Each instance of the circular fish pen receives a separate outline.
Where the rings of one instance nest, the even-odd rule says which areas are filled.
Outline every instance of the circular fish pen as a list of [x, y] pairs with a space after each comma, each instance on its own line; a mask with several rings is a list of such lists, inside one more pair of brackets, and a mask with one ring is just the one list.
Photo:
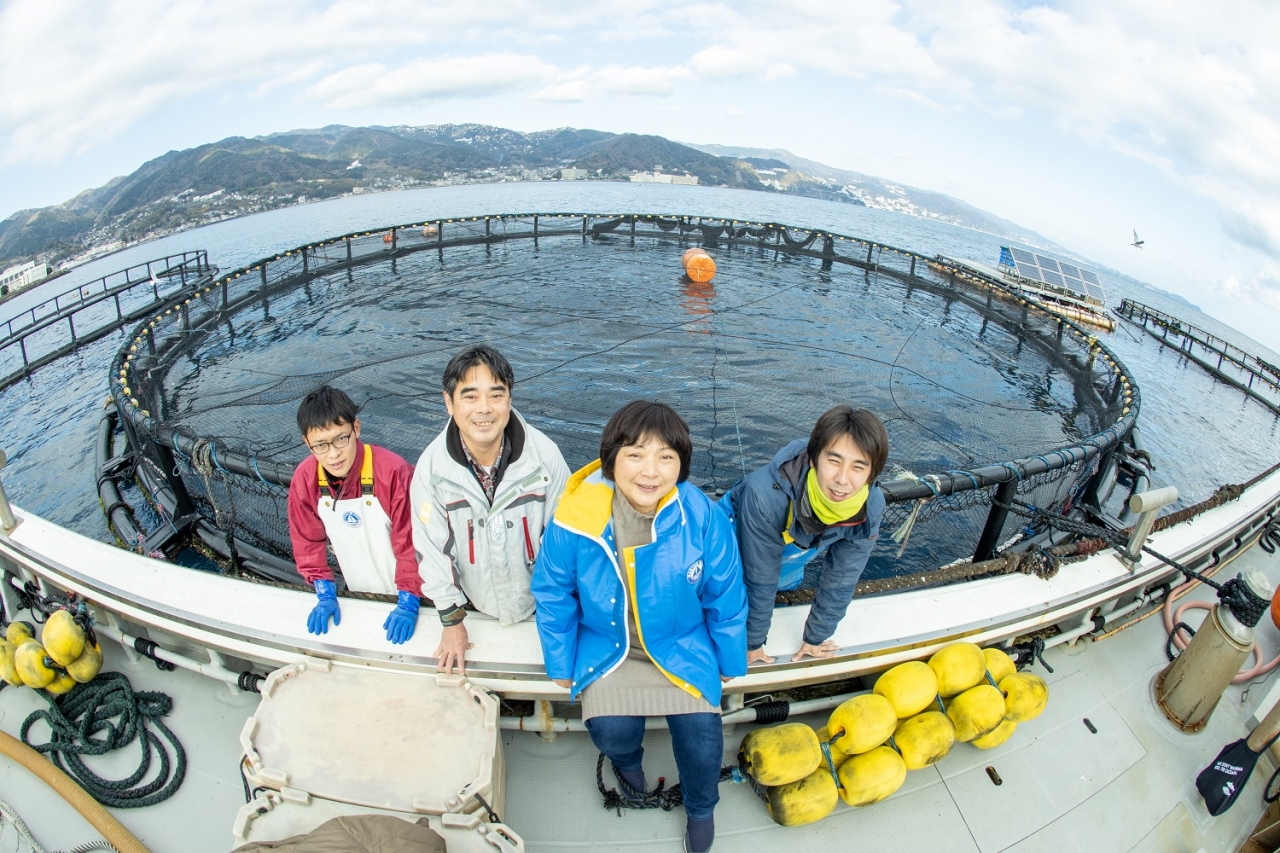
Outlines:
[[[669, 402], [689, 422], [695, 443], [690, 480], [714, 496], [810, 429], [818, 414], [841, 402], [876, 412], [892, 439], [889, 466], [879, 480], [889, 504], [861, 592], [939, 582], [937, 569], [1046, 541], [1042, 530], [1016, 529], [1005, 509], [1012, 500], [1061, 512], [1086, 509], [1091, 520], [1125, 518], [1112, 496], [1118, 463], [1129, 457], [1139, 391], [1120, 361], [1089, 332], [1009, 293], [997, 280], [975, 281], [934, 258], [843, 235], [767, 223], [675, 216], [550, 213], [499, 215], [398, 225], [309, 244], [184, 289], [140, 325], [113, 362], [110, 387], [141, 483], [168, 529], [193, 531], [222, 561], [285, 583], [293, 579], [286, 514], [288, 480], [304, 452], [293, 417], [302, 395], [324, 382], [344, 388], [362, 407], [363, 435], [413, 461], [445, 423], [439, 376], [452, 353], [481, 340], [497, 346], [516, 368], [515, 407], [559, 445], [571, 470], [596, 457], [601, 428], [615, 409], [635, 398]], [[700, 246], [715, 259], [715, 278], [699, 283], [682, 274], [681, 253]]]

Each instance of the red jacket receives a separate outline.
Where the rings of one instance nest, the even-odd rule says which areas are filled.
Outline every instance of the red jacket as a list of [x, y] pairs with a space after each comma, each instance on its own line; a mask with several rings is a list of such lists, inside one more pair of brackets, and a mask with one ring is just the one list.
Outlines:
[[[374, 495], [390, 519], [392, 546], [396, 559], [396, 588], [420, 596], [422, 582], [419, 574], [416, 553], [413, 546], [409, 490], [414, 470], [402, 457], [380, 446], [370, 445], [374, 450]], [[294, 558], [299, 573], [310, 583], [320, 579], [333, 580], [333, 574], [327, 560], [327, 535], [317, 512], [320, 496], [317, 473], [318, 459], [309, 454], [296, 469], [289, 488], [288, 519]], [[328, 477], [340, 500], [358, 498], [362, 491], [358, 466], [363, 454], [363, 443], [357, 440], [355, 458], [358, 463], [342, 482]]]

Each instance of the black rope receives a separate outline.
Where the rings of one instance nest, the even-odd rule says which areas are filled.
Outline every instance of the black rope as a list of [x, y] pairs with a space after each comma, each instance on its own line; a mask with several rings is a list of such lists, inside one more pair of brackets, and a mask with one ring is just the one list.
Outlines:
[[[606, 757], [602, 752], [598, 757], [596, 771], [597, 787], [603, 798], [603, 807], [607, 810], [614, 810], [620, 818], [623, 809], [661, 809], [668, 812], [683, 804], [680, 782], [667, 789], [664, 777], [660, 777], [658, 784], [652, 791], [638, 792], [627, 783], [616, 766], [610, 763], [621, 792], [617, 789], [606, 789], [603, 779], [603, 770]], [[737, 784], [750, 783], [757, 793], [763, 797], [763, 793], [755, 782], [737, 766], [721, 766], [719, 782], [731, 781]]]
[[1271, 804], [1276, 802], [1280, 797], [1280, 790], [1273, 791], [1273, 785], [1280, 776], [1280, 768], [1278, 768], [1271, 776], [1264, 787], [1264, 794], [1263, 798], [1266, 803]]
[[258, 675], [249, 671], [242, 671], [237, 680], [237, 685], [240, 690], [245, 692], [260, 693], [260, 685], [265, 680], [263, 676]]
[[781, 723], [789, 718], [789, 702], [785, 700], [779, 700], [763, 703], [753, 706], [756, 714], [756, 722], [767, 724]]
[[[175, 735], [161, 720], [172, 710], [172, 700], [167, 694], [156, 692], [135, 692], [124, 674], [107, 671], [90, 683], [78, 685], [65, 695], [54, 698], [46, 696], [51, 708], [31, 713], [21, 726], [20, 737], [79, 783], [86, 791], [103, 805], [116, 808], [144, 807], [166, 800], [176, 792], [185, 777], [186, 767], [185, 751]], [[125, 779], [111, 780], [101, 777], [85, 764], [83, 756], [102, 755], [137, 741], [141, 750], [139, 767]], [[35, 744], [27, 737], [33, 725], [42, 720], [50, 726], [50, 740], [43, 744]], [[158, 761], [157, 773], [150, 782], [143, 782], [151, 768], [153, 760]], [[161, 739], [147, 724], [160, 731], [173, 753], [172, 761]]]
[[1028, 642], [1011, 646], [1010, 650], [1013, 654], [1016, 669], [1021, 670], [1035, 662], [1039, 662], [1047, 672], [1053, 673], [1054, 669], [1044, 660], [1045, 643], [1043, 637], [1036, 637]]
[[500, 823], [501, 821], [499, 817], [482, 796], [478, 793], [472, 795], [485, 810], [491, 823]]
[[157, 646], [153, 641], [140, 637], [134, 639], [133, 644], [134, 650], [143, 656], [153, 660], [159, 670], [166, 671], [173, 671], [175, 667], [173, 663], [159, 658], [155, 653]]
[[[1271, 605], [1269, 601], [1256, 595], [1244, 582], [1240, 574], [1222, 584], [1156, 551], [1144, 544], [1142, 550], [1184, 575], [1189, 580], [1196, 580], [1216, 590], [1220, 601], [1243, 626], [1255, 627]], [[1034, 522], [1039, 521], [1064, 532], [1101, 539], [1121, 553], [1126, 553], [1129, 546], [1128, 537], [1120, 532], [1016, 502], [1008, 504], [992, 502], [997, 505]]]
[[1166, 644], [1166, 655], [1168, 660], [1172, 661], [1176, 659], [1179, 654], [1175, 652], [1175, 639], [1179, 630], [1183, 630], [1187, 633], [1189, 637], [1195, 637], [1196, 631], [1191, 626], [1184, 622], [1178, 622], [1170, 632]]

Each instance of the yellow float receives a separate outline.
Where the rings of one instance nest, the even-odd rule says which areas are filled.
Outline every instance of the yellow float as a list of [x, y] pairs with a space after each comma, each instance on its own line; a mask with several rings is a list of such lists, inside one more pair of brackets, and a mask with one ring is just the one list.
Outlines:
[[1017, 723], [1025, 722], [1035, 718], [1042, 712], [1047, 704], [1049, 686], [1038, 676], [1028, 672], [1012, 674], [1000, 682], [1000, 692], [1004, 695], [1005, 705], [1004, 719]]
[[799, 826], [815, 822], [827, 816], [835, 807], [839, 799], [836, 783], [824, 761], [822, 766], [800, 780], [785, 785], [769, 788], [766, 792], [767, 808], [772, 819], [781, 826]]
[[53, 662], [47, 655], [42, 645], [34, 640], [27, 640], [18, 647], [15, 656], [16, 668], [23, 683], [27, 686], [35, 688], [44, 688], [54, 681], [57, 674], [51, 666]]
[[103, 666], [103, 656], [100, 646], [86, 644], [84, 651], [78, 658], [66, 667], [67, 672], [77, 683], [87, 683], [97, 676]]
[[16, 646], [20, 646], [24, 642], [34, 638], [34, 628], [30, 623], [23, 621], [16, 621], [9, 624], [6, 629], [5, 638], [6, 640]]
[[938, 678], [938, 694], [945, 699], [959, 694], [978, 684], [984, 679], [986, 670], [986, 659], [981, 648], [971, 643], [954, 643], [943, 648], [931, 657], [928, 664]]
[[955, 732], [953, 724], [946, 714], [938, 711], [925, 711], [900, 723], [894, 735], [894, 742], [908, 770], [918, 770], [937, 762], [947, 755], [955, 742]]
[[17, 648], [14, 644], [6, 640], [0, 640], [0, 677], [7, 683], [13, 686], [22, 686], [23, 683], [17, 671], [15, 656]]
[[1000, 745], [1007, 741], [1016, 730], [1018, 724], [1007, 720], [1002, 720], [1000, 724], [990, 733], [970, 741], [971, 745], [980, 749], [990, 749]]
[[834, 742], [841, 751], [853, 755], [867, 752], [881, 745], [893, 734], [898, 718], [892, 703], [883, 696], [872, 693], [855, 696], [841, 704], [832, 712], [826, 727], [833, 738], [839, 737]]
[[49, 616], [44, 626], [41, 641], [49, 656], [59, 665], [65, 667], [80, 657], [86, 645], [86, 635], [69, 610], [58, 610]]
[[967, 690], [951, 699], [947, 704], [947, 715], [955, 728], [955, 739], [961, 742], [969, 742], [989, 734], [996, 729], [1005, 718], [1005, 698], [1000, 690], [988, 684], [981, 684]]
[[816, 733], [808, 726], [801, 723], [786, 723], [780, 725], [756, 729], [746, 735], [741, 743], [738, 755], [739, 765], [758, 783], [769, 787], [784, 786], [804, 779], [821, 766], [826, 773], [826, 767]]
[[910, 661], [896, 666], [883, 673], [876, 681], [872, 692], [887, 698], [894, 708], [897, 718], [904, 719], [926, 710], [933, 702], [938, 693], [938, 679], [932, 668], [922, 661]]
[[842, 789], [840, 795], [847, 805], [858, 807], [869, 805], [884, 799], [896, 792], [906, 779], [907, 765], [900, 754], [888, 746], [880, 746], [866, 753], [851, 757], [837, 770]]
[[1002, 650], [995, 648], [984, 648], [983, 652], [987, 672], [993, 683], [998, 685], [1004, 678], [1017, 672], [1016, 665], [1011, 657]]

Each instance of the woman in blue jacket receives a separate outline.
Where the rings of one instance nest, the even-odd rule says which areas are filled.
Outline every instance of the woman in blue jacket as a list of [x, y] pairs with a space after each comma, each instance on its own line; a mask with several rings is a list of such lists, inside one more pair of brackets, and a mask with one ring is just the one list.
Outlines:
[[642, 763], [645, 717], [666, 716], [687, 814], [686, 849], [698, 853], [709, 850], [714, 836], [713, 816], [724, 749], [720, 717], [721, 683], [746, 672], [746, 598], [736, 541], [727, 519], [699, 489], [687, 483], [692, 446], [687, 424], [667, 405], [636, 400], [613, 415], [602, 434], [600, 458], [571, 476], [545, 534], [531, 580], [547, 674], [582, 702], [584, 720], [596, 747], [610, 759], [624, 795], [633, 799], [647, 789]]

